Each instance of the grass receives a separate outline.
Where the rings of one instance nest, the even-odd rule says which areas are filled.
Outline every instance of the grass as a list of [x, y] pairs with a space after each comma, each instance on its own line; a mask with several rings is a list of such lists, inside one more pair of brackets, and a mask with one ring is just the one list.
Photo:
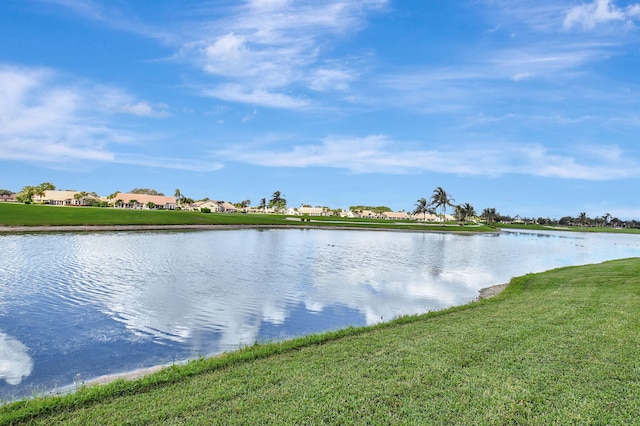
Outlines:
[[483, 226], [450, 226], [444, 227], [439, 224], [427, 225], [410, 221], [392, 221], [381, 219], [351, 219], [328, 217], [304, 218], [312, 221], [289, 220], [285, 215], [228, 213], [207, 213], [185, 211], [136, 210], [124, 209], [83, 207], [62, 207], [43, 205], [29, 205], [14, 203], [0, 203], [0, 226], [70, 226], [105, 225], [227, 225], [300, 226], [311, 227], [315, 226], [392, 229], [409, 230], [441, 230], [465, 232], [492, 232], [491, 228]]
[[601, 227], [581, 226], [560, 226], [556, 227], [552, 226], [533, 224], [523, 224], [513, 223], [511, 224], [502, 224], [492, 225], [495, 227], [506, 229], [524, 229], [529, 230], [552, 231], [557, 230], [577, 232], [602, 233], [617, 233], [636, 234], [640, 234], [640, 229], [624, 228]]
[[174, 366], [135, 382], [118, 381], [108, 385], [83, 388], [77, 394], [24, 401], [0, 407], [0, 423], [59, 424], [464, 424], [637, 424], [640, 416], [640, 259], [628, 259], [593, 265], [566, 268], [515, 278], [503, 293], [494, 298], [419, 316], [403, 317], [389, 323], [366, 328], [354, 328], [277, 343], [259, 344], [213, 358], [196, 360], [184, 366]]

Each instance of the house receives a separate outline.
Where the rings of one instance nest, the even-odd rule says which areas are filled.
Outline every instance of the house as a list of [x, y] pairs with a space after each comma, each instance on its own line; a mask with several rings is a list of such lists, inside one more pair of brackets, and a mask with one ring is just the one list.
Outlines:
[[12, 194], [8, 194], [0, 195], [0, 202], [15, 202], [16, 200], [16, 194], [14, 193], [10, 193]]
[[163, 209], [172, 210], [176, 209], [176, 197], [172, 196], [165, 196], [141, 194], [121, 193], [117, 193], [112, 201], [115, 207], [121, 208], [138, 209]]
[[354, 212], [350, 210], [341, 210], [339, 214], [340, 217], [347, 218], [352, 218], [356, 217], [356, 216]]
[[384, 219], [393, 220], [406, 220], [410, 219], [409, 215], [407, 213], [403, 212], [383, 212], [382, 215]]
[[412, 214], [409, 218], [416, 221], [435, 222], [440, 221], [440, 217], [434, 214], [429, 213], [423, 214], [424, 213], [420, 213], [416, 214]]
[[363, 210], [358, 212], [354, 212], [355, 217], [373, 219], [377, 218], [380, 216], [378, 214], [370, 210]]
[[188, 206], [189, 210], [196, 211], [201, 211], [204, 207], [204, 209], [208, 209], [212, 212], [219, 212], [221, 208], [219, 203], [216, 201], [210, 200], [206, 200], [208, 201], [199, 201], [192, 204]]
[[301, 215], [316, 216], [326, 216], [327, 214], [326, 210], [325, 208], [315, 207], [301, 207], [297, 209], [297, 214]]
[[87, 205], [87, 200], [92, 199], [98, 199], [94, 196], [85, 192], [72, 191], [48, 190], [42, 195], [33, 195], [33, 202], [38, 203], [60, 206], [78, 206]]
[[225, 201], [217, 203], [219, 204], [219, 212], [232, 213], [236, 213], [238, 210], [234, 205], [228, 202]]

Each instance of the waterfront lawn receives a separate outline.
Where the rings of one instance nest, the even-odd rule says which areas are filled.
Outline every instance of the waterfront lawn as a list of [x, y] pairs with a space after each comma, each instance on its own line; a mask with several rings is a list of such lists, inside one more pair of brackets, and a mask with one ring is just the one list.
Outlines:
[[617, 233], [636, 234], [640, 234], [640, 229], [624, 228], [600, 227], [566, 226], [550, 226], [534, 224], [515, 223], [507, 224], [500, 224], [491, 225], [496, 228], [509, 229], [537, 230], [546, 231], [565, 231], [578, 232], [601, 233]]
[[434, 313], [403, 318], [374, 327], [343, 330], [280, 343], [260, 344], [214, 358], [197, 360], [181, 367], [171, 367], [136, 382], [119, 381], [105, 386], [83, 388], [74, 395], [21, 402], [0, 407], [0, 423], [29, 422], [36, 424], [421, 424], [637, 424], [640, 413], [640, 258], [569, 268], [515, 278], [503, 293], [493, 298]]
[[14, 203], [0, 203], [0, 226], [80, 226], [103, 225], [256, 225], [295, 226], [319, 226], [423, 230], [438, 230], [476, 232], [491, 232], [492, 228], [481, 226], [467, 226], [463, 227], [453, 226], [427, 225], [410, 221], [392, 221], [381, 219], [351, 219], [328, 217], [288, 217], [284, 215], [266, 214], [218, 213], [206, 213], [186, 211], [162, 210], [142, 210], [87, 207], [66, 207], [42, 205], [30, 205]]

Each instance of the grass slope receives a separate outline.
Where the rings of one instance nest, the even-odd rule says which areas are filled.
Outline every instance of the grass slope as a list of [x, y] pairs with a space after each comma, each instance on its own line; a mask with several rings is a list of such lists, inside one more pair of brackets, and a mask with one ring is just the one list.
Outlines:
[[119, 381], [105, 386], [85, 388], [73, 395], [15, 403], [0, 408], [0, 423], [65, 424], [531, 424], [637, 424], [640, 418], [640, 259], [630, 259], [569, 268], [515, 278], [504, 292], [495, 298], [421, 316], [407, 317], [374, 327], [351, 329], [284, 342], [258, 345], [211, 359], [200, 359], [182, 367], [172, 367], [136, 382]]

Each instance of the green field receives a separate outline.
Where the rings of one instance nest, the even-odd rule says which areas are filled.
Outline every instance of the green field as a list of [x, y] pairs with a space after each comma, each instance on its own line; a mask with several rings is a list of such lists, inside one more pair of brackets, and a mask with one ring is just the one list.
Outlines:
[[483, 226], [465, 226], [416, 223], [412, 221], [393, 221], [378, 219], [349, 219], [334, 217], [307, 217], [301, 222], [301, 217], [289, 218], [283, 215], [228, 213], [206, 213], [186, 211], [139, 210], [87, 207], [60, 207], [44, 205], [31, 205], [12, 203], [0, 203], [0, 226], [79, 226], [102, 225], [263, 225], [286, 226], [321, 226], [418, 230], [441, 230], [467, 232], [489, 232], [494, 229]]
[[411, 424], [422, 425], [477, 424], [596, 424], [627, 425], [640, 422], [640, 259], [627, 259], [595, 265], [564, 268], [517, 278], [497, 297], [434, 313], [403, 318], [374, 327], [350, 329], [278, 343], [259, 344], [217, 357], [193, 361], [185, 366], [169, 368], [135, 382], [118, 381], [108, 385], [81, 388], [76, 394], [14, 403], [0, 408], [0, 423], [9, 424], [218, 424]]

